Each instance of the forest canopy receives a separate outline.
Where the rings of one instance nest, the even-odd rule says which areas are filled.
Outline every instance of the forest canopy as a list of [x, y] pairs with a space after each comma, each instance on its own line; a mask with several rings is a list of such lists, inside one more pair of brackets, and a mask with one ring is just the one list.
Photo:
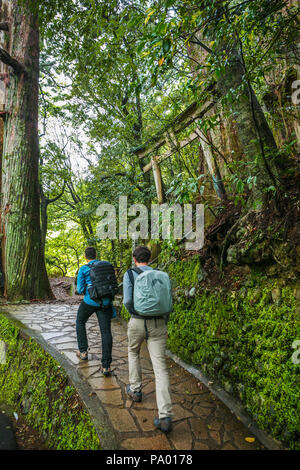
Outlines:
[[[241, 217], [250, 211], [271, 206], [278, 216], [286, 211], [285, 201], [290, 187], [299, 175], [299, 2], [291, 0], [201, 1], [123, 1], [77, 0], [29, 2], [12, 0], [14, 7], [8, 31], [3, 27], [1, 33], [8, 42], [12, 60], [20, 57], [19, 72], [23, 67], [18, 44], [9, 43], [9, 36], [18, 23], [18, 15], [25, 11], [31, 22], [31, 35], [39, 32], [38, 127], [39, 138], [38, 161], [39, 185], [35, 198], [39, 197], [40, 213], [40, 250], [44, 253], [48, 275], [74, 275], [83, 259], [83, 249], [87, 244], [98, 247], [102, 255], [121, 269], [130, 264], [131, 240], [99, 240], [96, 228], [99, 221], [96, 212], [100, 204], [110, 203], [118, 207], [120, 195], [127, 195], [129, 204], [144, 203], [149, 209], [152, 203], [200, 203], [205, 205], [206, 228], [216, 224], [224, 214], [237, 210]], [[178, 239], [162, 242], [165, 249], [179, 250]], [[15, 99], [11, 80], [6, 97], [6, 106]], [[19, 80], [20, 75], [6, 58], [4, 66]], [[4, 119], [4, 151], [9, 127], [9, 119]], [[219, 251], [219, 263], [225, 260], [224, 245]], [[8, 197], [3, 197], [2, 211], [7, 212]], [[3, 19], [8, 14], [2, 1]], [[8, 184], [3, 176], [2, 188]]]

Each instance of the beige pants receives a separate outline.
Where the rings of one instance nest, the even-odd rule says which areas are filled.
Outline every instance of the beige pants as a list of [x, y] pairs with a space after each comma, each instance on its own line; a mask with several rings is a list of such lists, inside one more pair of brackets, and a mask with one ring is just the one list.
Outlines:
[[[170, 387], [169, 376], [166, 363], [165, 350], [166, 352], [167, 328], [164, 319], [147, 319], [146, 321], [148, 332], [148, 336], [147, 345], [153, 368], [155, 377], [156, 391], [156, 400], [160, 419], [166, 417], [172, 417], [172, 405], [170, 393]], [[140, 391], [142, 386], [142, 375], [140, 361], [140, 349], [143, 342], [146, 338], [146, 333], [143, 319], [131, 318], [128, 325], [128, 349], [129, 375], [130, 387], [132, 391]]]

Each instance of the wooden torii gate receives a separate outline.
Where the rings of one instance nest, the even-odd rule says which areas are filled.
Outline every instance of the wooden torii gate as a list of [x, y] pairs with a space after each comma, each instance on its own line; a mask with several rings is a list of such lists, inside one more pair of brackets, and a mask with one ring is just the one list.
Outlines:
[[[164, 196], [162, 179], [160, 165], [163, 161], [170, 157], [177, 152], [197, 139], [201, 141], [202, 148], [207, 167], [212, 178], [213, 184], [218, 197], [225, 200], [226, 194], [218, 166], [210, 141], [207, 140], [207, 135], [198, 127], [184, 140], [178, 142], [177, 135], [197, 120], [213, 112], [216, 102], [212, 100], [200, 106], [195, 101], [181, 113], [160, 133], [155, 135], [142, 145], [132, 151], [141, 159], [150, 157], [150, 162], [143, 167], [144, 174], [153, 168], [153, 173], [159, 205], [164, 202]], [[167, 144], [168, 148], [167, 152], [158, 156], [158, 149]], [[214, 135], [211, 131], [211, 137]]]

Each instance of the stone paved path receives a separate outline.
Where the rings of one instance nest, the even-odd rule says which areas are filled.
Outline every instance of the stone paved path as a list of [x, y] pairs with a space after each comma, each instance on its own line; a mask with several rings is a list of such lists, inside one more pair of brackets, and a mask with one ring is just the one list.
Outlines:
[[75, 327], [76, 315], [78, 305], [54, 304], [35, 304], [21, 305], [5, 305], [4, 310], [28, 327], [40, 333], [42, 337], [64, 355], [73, 366], [77, 368], [83, 380], [87, 380], [101, 401], [120, 440], [122, 449], [173, 450], [215, 450], [219, 449], [230, 450], [251, 450], [264, 448], [257, 441], [250, 443], [244, 439], [254, 437], [232, 413], [194, 377], [168, 358], [172, 393], [174, 417], [174, 430], [166, 436], [154, 428], [153, 420], [157, 413], [154, 378], [150, 359], [145, 343], [141, 352], [143, 375], [143, 403], [134, 403], [126, 398], [125, 387], [128, 382], [127, 341], [126, 329], [118, 319], [112, 321], [113, 345], [113, 376], [105, 379], [100, 372], [101, 339], [96, 316], [92, 315], [87, 324], [89, 344], [89, 361], [79, 361], [75, 354], [77, 348]]

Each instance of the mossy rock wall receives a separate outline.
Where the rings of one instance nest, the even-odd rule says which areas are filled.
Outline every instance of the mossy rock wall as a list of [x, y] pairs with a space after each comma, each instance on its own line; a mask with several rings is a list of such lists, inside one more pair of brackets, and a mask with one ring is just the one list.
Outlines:
[[300, 449], [300, 385], [299, 380], [300, 364], [294, 364], [292, 360], [293, 351], [292, 345], [295, 340], [300, 338], [300, 315], [297, 300], [300, 288], [294, 285], [280, 287], [280, 282], [258, 277], [236, 290], [223, 289], [218, 287], [206, 291], [199, 257], [195, 256], [188, 260], [174, 262], [169, 268], [169, 274], [175, 285], [175, 307], [170, 319], [168, 346], [170, 350], [187, 362], [197, 366], [209, 376], [219, 380], [225, 390], [239, 398], [260, 427], [276, 438], [287, 444], [291, 449]]
[[17, 412], [22, 414], [27, 423], [37, 430], [47, 443], [48, 448], [60, 450], [93, 450], [100, 449], [100, 442], [94, 426], [75, 389], [70, 383], [67, 375], [60, 365], [32, 339], [23, 338], [19, 328], [0, 314], [0, 340], [4, 341], [7, 348], [5, 364], [0, 364], [0, 403], [4, 403]]

